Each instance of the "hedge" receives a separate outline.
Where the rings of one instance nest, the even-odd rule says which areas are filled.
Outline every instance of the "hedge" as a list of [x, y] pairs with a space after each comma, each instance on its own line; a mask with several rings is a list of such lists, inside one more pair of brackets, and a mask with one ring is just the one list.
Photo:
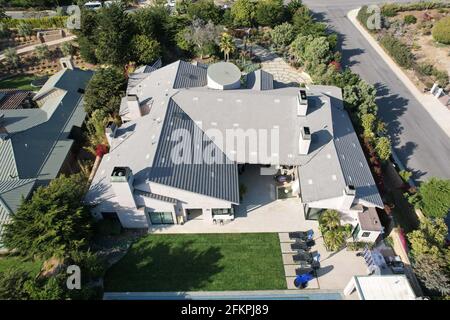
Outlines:
[[385, 35], [380, 39], [380, 43], [389, 53], [394, 60], [401, 66], [405, 68], [409, 69], [413, 66], [414, 60], [414, 56], [411, 52], [409, 47], [394, 37], [390, 35]]
[[404, 4], [394, 3], [385, 4], [381, 7], [381, 11], [383, 15], [388, 16], [395, 16], [399, 12], [419, 10], [418, 11], [430, 9], [450, 8], [450, 2], [434, 1], [426, 1], [428, 2], [408, 3]]
[[66, 28], [66, 22], [69, 16], [54, 16], [52, 17], [33, 18], [19, 19], [7, 19], [3, 24], [8, 28], [16, 28], [21, 23], [26, 23], [31, 25], [33, 29], [41, 29], [62, 28]]
[[432, 35], [435, 41], [445, 44], [450, 44], [450, 17], [445, 17], [436, 23], [432, 30]]

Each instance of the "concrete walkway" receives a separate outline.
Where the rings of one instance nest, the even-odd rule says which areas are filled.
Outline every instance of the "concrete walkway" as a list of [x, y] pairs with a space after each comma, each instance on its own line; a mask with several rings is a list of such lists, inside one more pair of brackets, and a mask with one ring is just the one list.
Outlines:
[[[48, 47], [66, 42], [76, 39], [76, 36], [74, 35], [55, 40], [40, 44], [37, 44], [18, 49], [17, 48], [17, 53], [18, 55], [32, 51], [33, 51], [37, 48], [36, 47], [44, 44], [48, 46]], [[0, 61], [4, 59], [4, 54], [1, 54], [0, 57]]]
[[[252, 45], [247, 45], [247, 48], [251, 48], [253, 54], [258, 57], [261, 61], [261, 68], [266, 71], [270, 73], [274, 76], [274, 80], [281, 83], [285, 85], [293, 85], [303, 83], [311, 83], [311, 78], [306, 73], [298, 71], [298, 70], [288, 64], [284, 59], [280, 57], [276, 54], [267, 49], [255, 44], [250, 44]], [[244, 48], [244, 42], [240, 39], [235, 39], [235, 43], [237, 48], [242, 49]]]
[[373, 48], [396, 74], [403, 83], [414, 96], [423, 106], [431, 116], [450, 138], [450, 113], [447, 107], [443, 106], [436, 98], [430, 94], [421, 93], [401, 68], [396, 63], [384, 50], [370, 34], [358, 21], [356, 17], [359, 9], [355, 9], [348, 12], [347, 16], [348, 18], [366, 39]]

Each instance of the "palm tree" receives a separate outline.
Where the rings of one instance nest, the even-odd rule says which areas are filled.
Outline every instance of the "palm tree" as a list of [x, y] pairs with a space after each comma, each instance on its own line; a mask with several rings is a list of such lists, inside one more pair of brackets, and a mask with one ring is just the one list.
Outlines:
[[340, 215], [337, 211], [333, 210], [326, 210], [320, 217], [319, 221], [322, 226], [327, 230], [337, 229], [340, 225]]
[[220, 51], [224, 53], [224, 57], [225, 61], [228, 61], [229, 59], [229, 54], [235, 51], [236, 48], [232, 37], [231, 35], [227, 33], [223, 33], [221, 37], [219, 45], [220, 47]]
[[330, 231], [326, 231], [323, 235], [324, 241], [328, 250], [335, 251], [336, 251], [342, 248], [344, 244], [346, 239], [344, 230], [337, 229], [337, 230]]

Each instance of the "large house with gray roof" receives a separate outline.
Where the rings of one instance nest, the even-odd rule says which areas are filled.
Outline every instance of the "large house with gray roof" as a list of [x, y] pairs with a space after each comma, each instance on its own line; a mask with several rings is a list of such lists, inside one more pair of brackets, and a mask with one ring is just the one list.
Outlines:
[[75, 68], [67, 61], [66, 67], [51, 77], [33, 98], [38, 108], [0, 110], [0, 237], [4, 225], [9, 219], [10, 214], [18, 209], [22, 198], [28, 198], [36, 187], [47, 184], [59, 174], [64, 166], [75, 141], [76, 131], [80, 130], [86, 116], [83, 106], [83, 95], [85, 87], [92, 75], [92, 71], [85, 71]]
[[370, 218], [364, 223], [377, 220], [375, 207], [383, 208], [383, 204], [348, 114], [343, 107], [341, 89], [332, 86], [277, 87], [271, 74], [260, 69], [243, 76], [237, 67], [231, 63], [221, 62], [208, 66], [178, 61], [161, 68], [140, 68], [130, 76], [126, 96], [122, 99], [120, 113], [123, 123], [118, 129], [112, 122], [106, 129], [111, 151], [103, 157], [86, 197], [96, 218], [117, 217], [125, 228], [144, 228], [160, 224], [182, 224], [199, 215], [210, 222], [234, 219], [234, 210], [240, 203], [240, 190], [239, 175], [246, 166], [261, 166], [261, 174], [268, 172], [289, 181], [291, 192], [301, 199], [306, 219], [316, 219], [324, 209], [335, 209], [342, 213], [343, 219], [347, 216], [358, 220], [358, 215], [370, 212]]

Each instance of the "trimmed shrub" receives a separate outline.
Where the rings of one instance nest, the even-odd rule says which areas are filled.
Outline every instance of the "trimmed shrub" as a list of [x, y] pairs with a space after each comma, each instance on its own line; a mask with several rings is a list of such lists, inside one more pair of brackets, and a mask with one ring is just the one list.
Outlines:
[[28, 24], [34, 29], [43, 29], [62, 28], [66, 28], [66, 22], [68, 18], [67, 16], [53, 16], [51, 17], [34, 18], [18, 19], [9, 19], [3, 22], [7, 28], [18, 28], [19, 24], [23, 23]]
[[384, 35], [380, 40], [381, 45], [386, 49], [391, 56], [399, 65], [408, 69], [412, 67], [414, 60], [414, 56], [411, 52], [409, 47], [394, 37], [390, 35]]
[[404, 23], [407, 24], [415, 24], [417, 22], [417, 18], [413, 15], [406, 15], [404, 18]]
[[442, 19], [436, 23], [432, 30], [432, 35], [435, 41], [445, 44], [450, 44], [450, 17], [447, 17]]

